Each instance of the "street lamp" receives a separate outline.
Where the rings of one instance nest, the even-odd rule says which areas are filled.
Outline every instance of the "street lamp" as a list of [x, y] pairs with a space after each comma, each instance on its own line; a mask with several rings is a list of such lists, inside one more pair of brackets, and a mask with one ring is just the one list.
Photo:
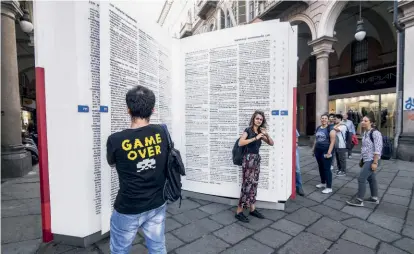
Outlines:
[[29, 13], [27, 10], [23, 10], [23, 15], [20, 19], [20, 26], [23, 32], [28, 33], [32, 32], [34, 27], [30, 20]]
[[366, 32], [363, 25], [364, 23], [362, 17], [362, 13], [361, 0], [360, 3], [360, 16], [358, 21], [357, 22], [357, 26], [355, 35], [355, 39], [358, 41], [361, 41], [365, 39], [366, 33]]
[[355, 35], [355, 39], [358, 41], [361, 41], [365, 39], [366, 33], [365, 28], [364, 30], [363, 23], [364, 23], [362, 19], [358, 21], [357, 22], [357, 26]]

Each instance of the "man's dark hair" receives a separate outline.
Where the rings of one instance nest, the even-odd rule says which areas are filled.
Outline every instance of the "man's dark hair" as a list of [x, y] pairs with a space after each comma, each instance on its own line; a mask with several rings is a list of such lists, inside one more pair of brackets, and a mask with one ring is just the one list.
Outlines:
[[126, 103], [132, 117], [144, 119], [150, 120], [149, 119], [152, 114], [155, 104], [156, 99], [153, 91], [143, 86], [139, 85], [127, 91], [126, 98]]
[[328, 118], [331, 117], [335, 117], [335, 114], [331, 113], [330, 113], [328, 117]]
[[343, 116], [340, 114], [335, 114], [335, 118], [340, 119], [342, 121], [343, 120]]

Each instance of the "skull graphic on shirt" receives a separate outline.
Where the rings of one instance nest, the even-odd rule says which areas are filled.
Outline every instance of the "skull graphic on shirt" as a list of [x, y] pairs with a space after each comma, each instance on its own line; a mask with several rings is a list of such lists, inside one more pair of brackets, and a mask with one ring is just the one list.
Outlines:
[[137, 164], [137, 172], [139, 173], [146, 170], [151, 169], [155, 169], [156, 165], [156, 163], [155, 159], [151, 158], [153, 159], [146, 159], [142, 161]]

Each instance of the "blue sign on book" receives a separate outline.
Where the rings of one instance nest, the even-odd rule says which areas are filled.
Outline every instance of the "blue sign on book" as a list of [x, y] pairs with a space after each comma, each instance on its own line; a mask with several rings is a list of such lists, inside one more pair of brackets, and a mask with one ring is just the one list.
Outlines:
[[283, 116], [287, 116], [288, 114], [288, 110], [281, 110], [281, 115]]
[[78, 105], [78, 112], [82, 113], [86, 113], [89, 112], [89, 106], [85, 105]]
[[100, 112], [107, 113], [108, 111], [108, 106], [100, 106]]
[[272, 110], [271, 114], [275, 116], [278, 116], [279, 114], [279, 110]]

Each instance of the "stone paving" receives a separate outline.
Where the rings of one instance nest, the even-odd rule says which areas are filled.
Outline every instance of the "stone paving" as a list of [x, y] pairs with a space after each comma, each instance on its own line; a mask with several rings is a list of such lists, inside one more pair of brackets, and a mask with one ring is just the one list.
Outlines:
[[[235, 207], [188, 198], [184, 199], [180, 209], [176, 203], [168, 207], [168, 218], [166, 222], [166, 237], [168, 252], [177, 254], [214, 253], [241, 253], [320, 254], [324, 253], [337, 254], [368, 254], [372, 253], [385, 254], [414, 253], [414, 201], [413, 194], [414, 172], [414, 163], [399, 161], [383, 161], [379, 168], [377, 176], [379, 187], [380, 205], [365, 204], [363, 208], [346, 206], [345, 202], [357, 193], [358, 155], [348, 161], [348, 175], [344, 177], [335, 177], [333, 181], [334, 192], [330, 195], [323, 194], [314, 186], [320, 182], [315, 158], [311, 157], [309, 148], [301, 147], [301, 157], [302, 175], [306, 196], [287, 201], [285, 211], [261, 210], [266, 217], [263, 221], [252, 217], [249, 224], [237, 222], [234, 217]], [[77, 248], [57, 243], [41, 244], [41, 227], [38, 182], [36, 170], [27, 176], [2, 183], [2, 252], [7, 254], [24, 253], [94, 253], [98, 254], [109, 253], [108, 238], [86, 249]], [[141, 233], [137, 233], [131, 253], [147, 253], [144, 240]], [[367, 196], [370, 194], [367, 186]]]

